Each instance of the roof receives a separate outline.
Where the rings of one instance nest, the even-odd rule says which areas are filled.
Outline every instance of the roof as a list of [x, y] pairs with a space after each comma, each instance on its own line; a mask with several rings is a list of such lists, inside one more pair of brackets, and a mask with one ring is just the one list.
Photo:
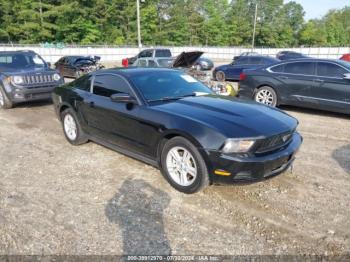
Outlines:
[[22, 53], [28, 53], [35, 54], [35, 52], [31, 50], [14, 50], [12, 51], [0, 51], [0, 55], [10, 55]]
[[341, 63], [342, 61], [338, 59], [330, 59], [314, 58], [310, 58], [306, 57], [304, 58], [300, 58], [289, 60], [282, 60], [281, 63], [285, 63], [298, 62], [332, 62]]
[[331, 62], [336, 63], [342, 66], [344, 66], [350, 69], [350, 62], [342, 61], [344, 60], [334, 59], [327, 59], [309, 58], [299, 58], [297, 59], [289, 60], [285, 60], [278, 63], [276, 65], [284, 64], [288, 63], [303, 62]]
[[148, 48], [141, 50], [142, 51], [155, 50], [171, 50], [168, 48]]

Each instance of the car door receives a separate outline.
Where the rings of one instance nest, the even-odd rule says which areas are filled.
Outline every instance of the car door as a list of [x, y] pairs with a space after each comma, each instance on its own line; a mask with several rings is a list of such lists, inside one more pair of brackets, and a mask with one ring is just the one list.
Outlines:
[[111, 101], [111, 95], [118, 93], [126, 93], [135, 96], [135, 95], [128, 82], [121, 76], [113, 74], [99, 74], [94, 77], [92, 91], [91, 95], [85, 102], [83, 113], [89, 129], [90, 134], [108, 143], [131, 151], [138, 152], [143, 146], [140, 140], [139, 132], [140, 126], [138, 118], [139, 110], [139, 106], [135, 105], [131, 106], [124, 103], [119, 103]]
[[147, 67], [148, 64], [147, 59], [140, 59], [138, 65], [138, 67]]
[[260, 67], [264, 65], [265, 61], [263, 57], [249, 57], [249, 60], [247, 65], [243, 67], [242, 66], [242, 71], [246, 69], [255, 69]]
[[157, 62], [156, 64], [155, 60], [152, 59], [148, 59], [148, 67], [153, 68], [154, 68], [158, 67]]
[[340, 110], [341, 111], [350, 112], [350, 80], [343, 77], [345, 74], [349, 73], [349, 70], [342, 66], [333, 62], [321, 61], [317, 63], [317, 79], [315, 79], [315, 87], [313, 88], [311, 96], [320, 107], [320, 108]]
[[315, 72], [316, 63], [309, 61], [300, 61], [296, 62], [288, 62], [283, 65], [283, 72], [280, 72], [276, 77], [280, 83], [280, 95], [284, 101], [288, 101], [288, 103], [296, 105], [306, 105], [312, 102], [310, 99], [311, 91], [315, 85], [315, 81], [316, 77]]
[[243, 57], [241, 57], [234, 61], [228, 66], [226, 72], [225, 71], [226, 77], [226, 78], [235, 80], [239, 80], [239, 77], [245, 67], [246, 68], [249, 64], [249, 57], [247, 56]]

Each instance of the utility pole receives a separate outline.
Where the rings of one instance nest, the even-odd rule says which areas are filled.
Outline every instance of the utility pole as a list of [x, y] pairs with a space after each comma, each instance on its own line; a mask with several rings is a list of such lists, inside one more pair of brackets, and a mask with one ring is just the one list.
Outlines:
[[40, 15], [41, 27], [43, 27], [43, 14], [42, 5], [42, 1], [40, 0], [39, 3], [39, 11]]
[[254, 24], [253, 34], [252, 45], [252, 51], [254, 51], [255, 45], [255, 38], [256, 30], [257, 16], [258, 8], [258, 4], [256, 3], [255, 9]]
[[137, 8], [137, 23], [138, 39], [138, 46], [141, 51], [142, 46], [141, 37], [141, 32], [140, 17], [140, 0], [136, 0]]

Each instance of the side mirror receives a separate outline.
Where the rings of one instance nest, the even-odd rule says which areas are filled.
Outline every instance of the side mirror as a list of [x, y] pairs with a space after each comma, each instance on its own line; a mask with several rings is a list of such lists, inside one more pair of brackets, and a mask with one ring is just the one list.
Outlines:
[[345, 73], [343, 78], [349, 80], [350, 80], [350, 73], [346, 73], [346, 75]]
[[135, 104], [137, 103], [136, 99], [128, 94], [124, 93], [116, 93], [118, 94], [114, 94], [110, 97], [113, 102], [122, 103], [131, 104]]

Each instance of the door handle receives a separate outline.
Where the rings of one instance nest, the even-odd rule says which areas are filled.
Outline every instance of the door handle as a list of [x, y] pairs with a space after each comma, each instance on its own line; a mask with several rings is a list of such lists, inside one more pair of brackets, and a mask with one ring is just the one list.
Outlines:
[[316, 79], [313, 81], [320, 83], [324, 83], [324, 80], [320, 79]]

